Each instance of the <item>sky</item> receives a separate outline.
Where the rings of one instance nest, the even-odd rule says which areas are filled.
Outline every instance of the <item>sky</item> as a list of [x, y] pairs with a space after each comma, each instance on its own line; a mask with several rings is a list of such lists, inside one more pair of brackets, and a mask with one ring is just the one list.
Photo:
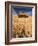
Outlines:
[[17, 15], [19, 12], [23, 12], [28, 14], [28, 15], [32, 16], [32, 8], [30, 7], [18, 6], [20, 7], [12, 6], [12, 13], [13, 15]]

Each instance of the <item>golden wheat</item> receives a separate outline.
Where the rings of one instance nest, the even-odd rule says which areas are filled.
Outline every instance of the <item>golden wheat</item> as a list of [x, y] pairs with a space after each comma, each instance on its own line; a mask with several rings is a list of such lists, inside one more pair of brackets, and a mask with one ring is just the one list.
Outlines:
[[[13, 26], [12, 26], [12, 30], [13, 32], [16, 32], [16, 37], [18, 37], [18, 36], [21, 35], [21, 32], [23, 32], [24, 29], [24, 33], [22, 33], [23, 34], [23, 37], [26, 37], [27, 36], [28, 37], [32, 36], [32, 16], [30, 16], [26, 18], [18, 18], [18, 16], [14, 16], [12, 17], [12, 24]], [[17, 33], [19, 33], [19, 35]], [[25, 33], [25, 34], [24, 34]]]

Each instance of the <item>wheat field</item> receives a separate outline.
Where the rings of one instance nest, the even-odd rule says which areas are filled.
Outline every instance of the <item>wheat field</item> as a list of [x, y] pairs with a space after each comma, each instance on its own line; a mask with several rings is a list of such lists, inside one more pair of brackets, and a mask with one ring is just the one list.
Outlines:
[[22, 38], [23, 36], [23, 38], [26, 37], [32, 37], [32, 16], [30, 16], [23, 18], [25, 17], [20, 18], [17, 16], [12, 16], [12, 30], [13, 34], [12, 32], [12, 37], [18, 38]]

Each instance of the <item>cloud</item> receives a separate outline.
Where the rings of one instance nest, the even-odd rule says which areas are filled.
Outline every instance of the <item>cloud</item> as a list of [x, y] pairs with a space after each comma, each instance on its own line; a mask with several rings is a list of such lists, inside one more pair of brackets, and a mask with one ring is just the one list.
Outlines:
[[32, 16], [32, 11], [30, 11], [25, 13], [29, 14], [28, 15]]
[[12, 15], [15, 15], [13, 16], [17, 15], [16, 10], [15, 12], [14, 8], [12, 8]]

